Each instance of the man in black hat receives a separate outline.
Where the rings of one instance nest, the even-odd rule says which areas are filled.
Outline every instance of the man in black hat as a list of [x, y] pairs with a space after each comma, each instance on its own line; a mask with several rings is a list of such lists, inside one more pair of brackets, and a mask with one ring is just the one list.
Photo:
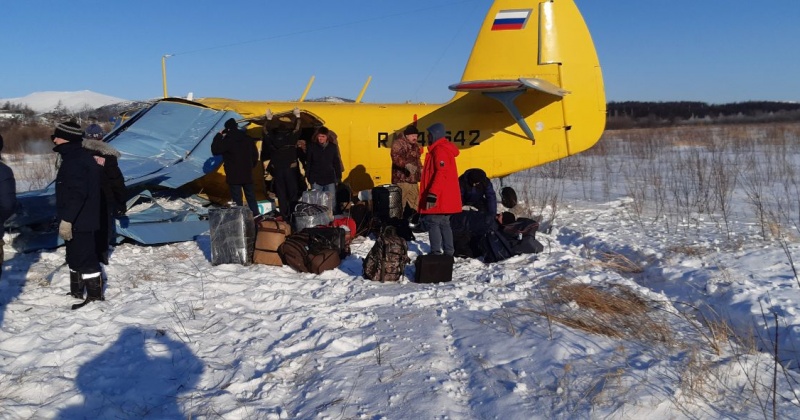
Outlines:
[[408, 216], [416, 210], [419, 199], [419, 188], [420, 174], [422, 166], [421, 159], [421, 146], [417, 143], [419, 131], [414, 125], [408, 125], [401, 134], [396, 137], [391, 146], [392, 171], [391, 180], [392, 184], [396, 184], [401, 190], [402, 201], [401, 205], [403, 209], [404, 217]]
[[[3, 227], [5, 222], [14, 212], [16, 205], [16, 186], [13, 172], [10, 167], [5, 164], [0, 156], [0, 227]], [[4, 230], [0, 230], [0, 265], [4, 261], [3, 246], [4, 246], [3, 237]], [[2, 136], [0, 134], [0, 153], [4, 145]], [[0, 267], [0, 277], [2, 274], [2, 267]]]
[[83, 132], [79, 125], [72, 120], [57, 125], [51, 139], [56, 146], [52, 149], [61, 155], [61, 163], [55, 181], [57, 215], [59, 219], [59, 235], [66, 243], [66, 261], [70, 271], [70, 295], [83, 300], [84, 287], [87, 292], [86, 301], [71, 308], [76, 309], [92, 301], [104, 300], [101, 270], [96, 251], [95, 232], [100, 228], [101, 204], [100, 167], [86, 150], [82, 146]]
[[243, 205], [242, 196], [243, 192], [248, 205], [254, 216], [258, 216], [258, 205], [255, 197], [252, 171], [258, 161], [258, 151], [254, 140], [240, 130], [235, 119], [231, 118], [225, 122], [224, 129], [215, 135], [210, 149], [214, 155], [222, 155], [224, 168], [232, 199], [239, 206]]

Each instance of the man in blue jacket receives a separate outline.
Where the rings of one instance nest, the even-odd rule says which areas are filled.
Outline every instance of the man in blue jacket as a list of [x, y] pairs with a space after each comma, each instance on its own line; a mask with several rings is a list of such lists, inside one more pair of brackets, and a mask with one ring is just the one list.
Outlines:
[[[0, 156], [0, 226], [3, 226], [7, 220], [14, 212], [16, 205], [16, 188], [14, 175], [12, 170], [2, 160]], [[0, 265], [3, 263], [4, 259], [3, 246], [4, 246], [3, 235], [4, 234], [0, 233]], [[2, 136], [0, 134], [0, 151], [1, 153], [4, 145]], [[0, 276], [2, 276], [2, 267], [0, 266]]]
[[53, 150], [61, 155], [61, 164], [57, 173], [55, 183], [57, 213], [59, 220], [59, 235], [66, 243], [66, 261], [70, 271], [70, 295], [82, 300], [84, 287], [88, 294], [83, 304], [72, 305], [75, 310], [89, 302], [103, 300], [101, 269], [96, 251], [95, 233], [100, 228], [101, 212], [101, 168], [82, 146], [83, 132], [79, 125], [72, 120], [57, 125], [51, 138], [55, 145]]
[[461, 192], [462, 202], [463, 206], [470, 206], [483, 213], [493, 216], [497, 214], [497, 198], [492, 183], [483, 170], [479, 168], [471, 168], [459, 177], [459, 184]]

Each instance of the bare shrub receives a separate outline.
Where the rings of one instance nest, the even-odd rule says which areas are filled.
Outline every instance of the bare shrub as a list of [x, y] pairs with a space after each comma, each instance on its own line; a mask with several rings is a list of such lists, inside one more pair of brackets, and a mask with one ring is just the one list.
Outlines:
[[[34, 159], [30, 159], [23, 163], [18, 160], [25, 156], [16, 155], [8, 157], [14, 162], [14, 170], [18, 188], [21, 191], [42, 189], [55, 179], [57, 168], [57, 154], [41, 155]], [[24, 188], [25, 184], [28, 188]]]
[[3, 153], [32, 153], [33, 150], [41, 150], [40, 146], [32, 146], [33, 143], [42, 142], [46, 143], [53, 131], [53, 127], [49, 125], [44, 125], [34, 124], [30, 125], [20, 124], [15, 124], [8, 127], [3, 130], [4, 146]]

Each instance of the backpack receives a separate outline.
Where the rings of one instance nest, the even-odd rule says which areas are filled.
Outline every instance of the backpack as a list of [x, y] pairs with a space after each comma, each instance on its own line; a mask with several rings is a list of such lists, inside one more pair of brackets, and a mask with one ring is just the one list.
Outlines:
[[501, 198], [501, 204], [508, 209], [515, 207], [518, 203], [517, 195], [515, 191], [512, 187], [503, 187], [500, 192]]
[[512, 237], [517, 237], [522, 240], [522, 236], [530, 235], [535, 237], [535, 233], [538, 231], [539, 223], [535, 220], [528, 218], [519, 218], [514, 222], [506, 225], [502, 227], [503, 232]]
[[396, 235], [394, 227], [388, 225], [381, 233], [376, 242], [363, 261], [363, 277], [370, 280], [385, 282], [388, 281], [398, 281], [403, 275], [405, 267], [411, 261], [407, 254], [408, 250], [408, 246], [406, 240]]
[[542, 252], [544, 247], [535, 237], [539, 224], [536, 220], [525, 218], [520, 218], [515, 222], [507, 225], [502, 228], [502, 232], [506, 237], [511, 245], [514, 255], [525, 254], [536, 254]]
[[493, 230], [489, 230], [483, 237], [481, 245], [483, 247], [484, 263], [490, 263], [502, 261], [515, 255], [512, 249], [512, 246], [507, 238], [503, 233]]
[[454, 255], [460, 257], [474, 258], [479, 257], [483, 253], [481, 245], [481, 241], [486, 232], [496, 224], [494, 216], [474, 210], [465, 210], [460, 213], [451, 215], [450, 221], [451, 227], [453, 233]]

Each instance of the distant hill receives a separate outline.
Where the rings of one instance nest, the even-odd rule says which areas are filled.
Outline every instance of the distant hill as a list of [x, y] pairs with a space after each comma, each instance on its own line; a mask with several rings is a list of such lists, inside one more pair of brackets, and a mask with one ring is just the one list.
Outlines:
[[13, 105], [26, 107], [39, 114], [60, 111], [75, 113], [88, 110], [93, 110], [103, 106], [124, 102], [128, 102], [127, 100], [97, 93], [87, 90], [72, 92], [60, 92], [50, 91], [33, 93], [24, 97], [16, 98], [6, 98], [0, 99], [0, 108], [9, 103]]

